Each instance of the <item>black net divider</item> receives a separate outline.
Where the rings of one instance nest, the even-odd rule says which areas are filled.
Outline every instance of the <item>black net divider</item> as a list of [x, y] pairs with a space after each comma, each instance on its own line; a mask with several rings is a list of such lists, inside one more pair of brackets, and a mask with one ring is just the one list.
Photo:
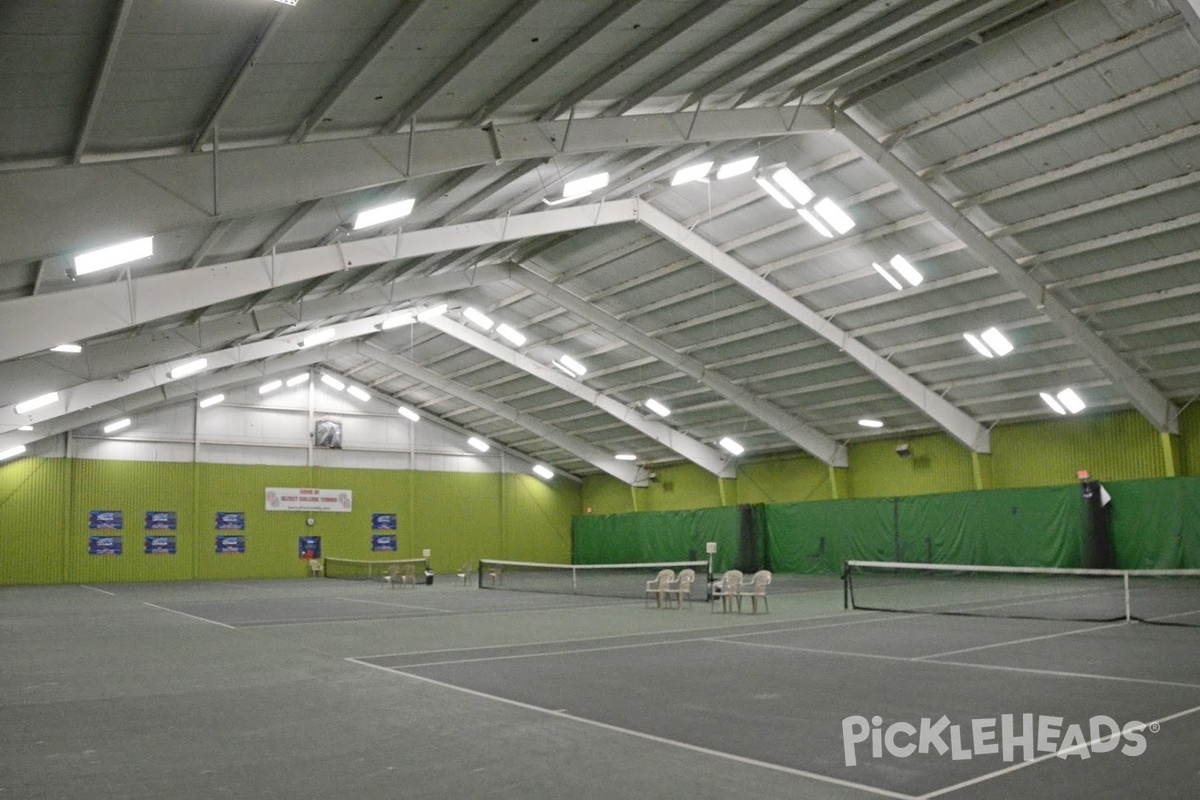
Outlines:
[[356, 559], [325, 557], [323, 561], [323, 574], [328, 578], [367, 580], [380, 580], [392, 570], [403, 572], [407, 566], [412, 566], [415, 576], [422, 576], [428, 568], [428, 560], [424, 558], [392, 559]]
[[643, 598], [646, 590], [646, 582], [655, 578], [662, 569], [670, 569], [677, 574], [686, 569], [690, 569], [697, 573], [692, 596], [702, 599], [708, 567], [708, 561], [687, 561], [613, 564], [559, 564], [490, 559], [481, 559], [479, 563], [478, 584], [480, 588], [558, 594], [569, 594], [605, 597]]
[[843, 572], [844, 608], [858, 610], [1090, 622], [1141, 622], [1166, 625], [1200, 626], [1200, 569], [1152, 569], [1142, 570], [1001, 566], [871, 561], [845, 561]]

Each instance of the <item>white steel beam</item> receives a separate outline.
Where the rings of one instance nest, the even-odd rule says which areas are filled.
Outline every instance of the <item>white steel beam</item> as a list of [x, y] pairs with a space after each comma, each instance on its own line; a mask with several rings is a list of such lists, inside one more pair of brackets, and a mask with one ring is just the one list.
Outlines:
[[[446, 173], [505, 161], [540, 160], [566, 155], [620, 152], [653, 148], [792, 135], [832, 129], [830, 111], [814, 107], [762, 108], [507, 124], [481, 129], [419, 130], [415, 133], [308, 142], [301, 145], [223, 146], [219, 160], [221, 217], [239, 217], [356, 190], [392, 184], [419, 176]], [[59, 256], [122, 240], [190, 226], [212, 224], [213, 160], [208, 153], [186, 153], [153, 158], [0, 172], [0, 264]]]
[[834, 345], [926, 415], [957, 440], [975, 452], [990, 453], [990, 436], [988, 430], [971, 417], [832, 323], [793, 298], [786, 292], [662, 212], [643, 202], [638, 211], [639, 221], [699, 260], [707, 264], [791, 317]]
[[1028, 273], [1025, 268], [913, 171], [875, 140], [873, 136], [839, 109], [835, 114], [835, 129], [867, 159], [884, 171], [909, 198], [922, 208], [951, 235], [963, 242], [980, 262], [989, 265], [1011, 286], [1022, 294], [1052, 321], [1059, 330], [1081, 348], [1159, 432], [1178, 433], [1178, 408], [1147, 379], [1138, 373], [1064, 304]]
[[355, 352], [448, 394], [506, 420], [536, 435], [627, 484], [645, 486], [648, 477], [634, 465], [616, 460], [614, 455], [552, 425], [544, 422], [475, 390], [369, 342], [355, 342]]
[[585, 401], [672, 450], [679, 455], [718, 477], [725, 478], [736, 477], [736, 464], [716, 450], [660, 422], [646, 418], [631, 408], [564, 375], [552, 367], [541, 364], [489, 338], [442, 316], [427, 320], [425, 324], [478, 349], [496, 359], [508, 364]]
[[842, 467], [849, 465], [845, 446], [771, 402], [761, 399], [691, 356], [682, 354], [631, 325], [612, 316], [562, 288], [524, 268], [513, 272], [512, 280], [548, 299], [628, 344], [638, 348], [695, 379], [828, 465]]
[[177, 314], [339, 272], [392, 261], [635, 220], [636, 204], [631, 199], [598, 204], [563, 208], [359, 240], [149, 276], [61, 292], [0, 301], [0, 361], [47, 349], [64, 341], [78, 341]]

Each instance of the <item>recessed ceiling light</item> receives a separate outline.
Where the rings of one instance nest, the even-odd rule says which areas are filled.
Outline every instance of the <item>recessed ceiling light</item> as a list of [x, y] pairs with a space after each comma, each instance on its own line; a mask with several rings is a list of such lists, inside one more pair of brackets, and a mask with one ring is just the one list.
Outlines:
[[463, 316], [484, 330], [490, 330], [494, 324], [493, 320], [473, 307], [466, 307], [463, 312]]
[[902, 256], [898, 254], [892, 257], [889, 262], [892, 266], [910, 285], [915, 287], [923, 282], [923, 275], [909, 262]]
[[323, 373], [320, 378], [321, 382], [337, 391], [343, 391], [346, 387], [345, 383], [334, 377], [326, 373]]
[[645, 406], [654, 413], [662, 417], [668, 416], [671, 412], [665, 405], [652, 398], [645, 401]]
[[587, 370], [582, 364], [573, 358], [567, 355], [562, 355], [559, 359], [560, 363], [577, 376], [581, 376], [585, 374]]
[[686, 183], [700, 180], [706, 176], [714, 164], [711, 160], [679, 169], [673, 176], [670, 185], [675, 186]]
[[807, 204], [815, 195], [814, 191], [790, 169], [786, 167], [782, 167], [773, 171], [771, 177], [796, 203], [802, 206]]
[[995, 327], [991, 327], [980, 334], [980, 338], [986, 343], [997, 356], [1004, 356], [1011, 352], [1014, 348], [1010, 341]]
[[1083, 410], [1087, 406], [1084, 402], [1072, 388], [1065, 388], [1057, 394], [1057, 398], [1066, 410], [1073, 414]]
[[624, 453], [619, 453], [614, 456], [615, 460], [624, 461], [636, 461], [637, 457], [636, 454]]
[[331, 327], [314, 332], [305, 337], [300, 344], [301, 348], [307, 348], [333, 340], [336, 334], [336, 329]]
[[346, 388], [348, 393], [357, 399], [363, 402], [369, 402], [372, 396], [364, 390], [354, 385], [351, 385]]
[[551, 480], [554, 476], [554, 472], [547, 467], [541, 464], [535, 464], [532, 469], [535, 473], [546, 480]]
[[609, 181], [609, 173], [603, 172], [591, 176], [566, 182], [564, 186], [563, 194], [564, 198], [572, 198], [588, 194], [599, 189], [607, 186]]
[[26, 432], [30, 432], [34, 430], [34, 425], [22, 425], [17, 428], [18, 431]]
[[79, 275], [89, 274], [96, 271], [142, 259], [153, 255], [153, 237], [145, 237], [86, 252], [75, 256], [73, 260], [74, 274]]
[[14, 405], [14, 412], [21, 415], [46, 406], [58, 401], [59, 397], [58, 392], [51, 392]]
[[994, 354], [978, 337], [971, 333], [967, 332], [963, 334], [964, 339], [980, 354], [987, 358], [993, 358]]
[[1044, 392], [1040, 392], [1039, 394], [1041, 398], [1052, 410], [1061, 415], [1067, 414], [1065, 409], [1054, 396]]
[[221, 393], [205, 398], [199, 401], [199, 408], [208, 408], [224, 401], [225, 397], [224, 393]]
[[719, 167], [715, 177], [719, 180], [723, 180], [750, 172], [754, 167], [758, 160], [758, 156], [747, 157], [728, 162]]
[[290, 388], [297, 386], [306, 382], [310, 379], [309, 373], [305, 372], [291, 377], [287, 379], [285, 385]]
[[523, 346], [527, 340], [524, 334], [506, 324], [502, 323], [496, 327], [496, 332], [513, 344], [517, 346]]
[[470, 437], [468, 440], [468, 444], [480, 452], [487, 452], [491, 447], [485, 442], [475, 437]]
[[728, 437], [723, 437], [719, 442], [720, 446], [729, 452], [734, 455], [739, 455], [744, 452], [744, 447], [734, 440]]
[[269, 393], [278, 389], [283, 385], [281, 380], [272, 380], [260, 386], [258, 392], [260, 395]]
[[204, 370], [207, 366], [208, 362], [206, 358], [200, 358], [171, 369], [168, 374], [171, 379], [178, 379], [192, 375]]
[[398, 413], [413, 422], [416, 422], [420, 420], [420, 416], [413, 410], [403, 406], [397, 408]]
[[131, 424], [131, 418], [122, 418], [124, 419], [117, 420], [106, 425], [103, 428], [104, 433], [111, 433], [129, 427]]
[[82, 345], [71, 343], [64, 343], [51, 348], [49, 349], [53, 352], [76, 354], [81, 353], [82, 349]]
[[882, 421], [871, 419], [860, 419], [857, 423], [861, 426], [869, 428], [882, 428], [884, 424]]
[[855, 223], [832, 199], [826, 197], [816, 203], [812, 208], [840, 234], [844, 234], [854, 227]]
[[826, 238], [833, 238], [833, 232], [820, 221], [816, 216], [806, 209], [801, 208], [797, 210], [801, 217], [821, 235]]
[[407, 199], [376, 207], [362, 212], [357, 215], [353, 224], [353, 229], [356, 230], [381, 224], [408, 216], [412, 211], [415, 204], [415, 199]]

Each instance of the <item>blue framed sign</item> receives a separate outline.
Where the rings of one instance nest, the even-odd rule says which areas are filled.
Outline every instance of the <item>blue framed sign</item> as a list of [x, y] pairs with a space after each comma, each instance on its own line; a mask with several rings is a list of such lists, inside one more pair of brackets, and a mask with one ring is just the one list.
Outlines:
[[173, 555], [177, 553], [176, 536], [172, 535], [146, 535], [144, 538], [144, 550], [145, 554], [166, 554]]
[[89, 549], [88, 551], [90, 555], [122, 555], [122, 536], [106, 536], [94, 535], [89, 537]]
[[298, 536], [299, 557], [302, 559], [317, 559], [321, 558], [321, 536]]
[[146, 511], [144, 519], [144, 528], [147, 530], [176, 530], [177, 526], [177, 516], [175, 511]]
[[215, 513], [215, 529], [220, 530], [245, 530], [245, 512], [219, 512]]
[[394, 513], [372, 513], [372, 530], [397, 530], [397, 515]]
[[123, 512], [118, 510], [91, 510], [89, 513], [89, 529], [108, 529], [119, 530], [123, 529]]
[[222, 535], [215, 537], [216, 547], [215, 552], [219, 554], [245, 553], [245, 537], [241, 535]]
[[397, 536], [393, 535], [373, 534], [371, 547], [372, 551], [397, 551]]

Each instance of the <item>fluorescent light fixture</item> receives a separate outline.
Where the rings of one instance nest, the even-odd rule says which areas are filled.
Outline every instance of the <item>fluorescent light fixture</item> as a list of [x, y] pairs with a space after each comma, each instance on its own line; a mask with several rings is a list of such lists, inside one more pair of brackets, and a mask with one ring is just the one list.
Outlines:
[[1040, 392], [1039, 394], [1041, 398], [1052, 410], [1061, 415], [1066, 415], [1066, 410], [1055, 397], [1045, 392]]
[[353, 229], [356, 230], [380, 224], [407, 216], [412, 212], [415, 202], [412, 198], [376, 207], [362, 212], [357, 215], [353, 224]]
[[735, 456], [744, 452], [744, 447], [734, 440], [728, 437], [724, 437], [718, 441], [720, 446]]
[[400, 312], [387, 316], [379, 325], [380, 329], [384, 330], [413, 324], [414, 320], [414, 316], [408, 312]]
[[1070, 388], [1065, 388], [1057, 394], [1057, 398], [1066, 410], [1072, 414], [1082, 411], [1086, 406], [1083, 400]]
[[882, 428], [884, 424], [882, 421], [873, 419], [858, 419], [858, 424], [863, 427], [877, 429]]
[[771, 178], [792, 198], [800, 205], [805, 205], [815, 196], [815, 192], [787, 167], [782, 167], [772, 172]]
[[121, 430], [130, 426], [131, 422], [131, 418], [123, 418], [110, 423], [104, 426], [103, 430], [106, 434]]
[[560, 363], [577, 376], [581, 376], [585, 374], [587, 370], [580, 362], [567, 355], [562, 355], [559, 359]]
[[765, 192], [787, 209], [791, 209], [795, 208], [794, 204], [777, 188], [766, 178], [762, 176], [758, 176], [754, 179]]
[[47, 406], [58, 401], [59, 397], [58, 392], [51, 392], [20, 403], [14, 406], [15, 413], [22, 414]]
[[290, 388], [294, 387], [307, 382], [310, 378], [309, 373], [304, 372], [287, 379], [285, 385]]
[[207, 358], [199, 358], [171, 369], [168, 374], [171, 379], [175, 380], [195, 374], [202, 371], [207, 368], [208, 363]]
[[17, 428], [18, 431], [26, 432], [30, 432], [34, 430], [34, 425], [22, 425]]
[[199, 408], [207, 408], [223, 402], [225, 398], [224, 393], [221, 393], [205, 398], [199, 401]]
[[344, 383], [338, 379], [326, 373], [323, 373], [320, 378], [321, 382], [337, 391], [342, 391], [347, 387]]
[[604, 172], [564, 183], [563, 195], [564, 199], [577, 197], [589, 194], [608, 185], [609, 179], [609, 172]]
[[291, 6], [297, 5], [298, 0], [275, 0], [277, 2]]
[[305, 337], [300, 344], [301, 348], [306, 348], [328, 342], [334, 339], [336, 335], [336, 329], [331, 327], [317, 331]]
[[978, 352], [986, 358], [993, 358], [994, 354], [987, 346], [987, 345], [974, 334], [968, 332], [963, 334], [964, 339]]
[[369, 402], [371, 398], [370, 394], [364, 390], [354, 385], [349, 385], [346, 390], [350, 395], [363, 402]]
[[889, 262], [894, 269], [912, 286], [916, 286], [923, 282], [923, 275], [909, 262], [902, 256], [897, 254], [892, 257]]
[[854, 227], [855, 223], [836, 203], [829, 198], [824, 198], [812, 206], [814, 210], [840, 234], [844, 234]]
[[82, 349], [82, 345], [70, 343], [66, 343], [50, 348], [52, 352], [76, 354], [81, 353]]
[[719, 180], [722, 180], [751, 172], [758, 160], [759, 156], [750, 156], [725, 163], [719, 167], [715, 177]]
[[413, 410], [403, 406], [397, 408], [398, 413], [413, 422], [416, 422], [420, 420], [420, 416]]
[[873, 268], [893, 286], [897, 291], [901, 291], [903, 287], [884, 267], [877, 263], [873, 262], [872, 263]]
[[806, 209], [800, 208], [798, 212], [801, 217], [820, 234], [827, 238], [833, 238], [833, 234], [816, 216]]
[[493, 320], [473, 307], [466, 307], [463, 312], [463, 316], [481, 328], [486, 331], [491, 329], [494, 324]]
[[3, 461], [19, 455], [26, 451], [25, 445], [18, 445], [6, 450], [0, 451], [0, 461]]
[[145, 237], [106, 247], [86, 252], [74, 257], [73, 262], [75, 275], [82, 275], [141, 259], [153, 255], [153, 237]]
[[517, 346], [523, 346], [527, 340], [524, 334], [506, 324], [502, 323], [496, 327], [496, 332], [513, 344]]
[[491, 447], [485, 442], [475, 437], [470, 437], [468, 440], [468, 444], [480, 452], [487, 452]]
[[281, 380], [272, 380], [260, 386], [258, 392], [260, 395], [272, 392], [278, 389], [283, 385]]
[[669, 185], [674, 186], [703, 179], [708, 173], [712, 167], [714, 162], [708, 161], [682, 168], [675, 173]]
[[980, 338], [988, 345], [997, 356], [1005, 356], [1015, 348], [996, 327], [992, 327], [980, 333]]
[[418, 313], [416, 316], [417, 321], [424, 322], [436, 317], [444, 315], [448, 309], [447, 304], [443, 303], [428, 308]]
[[546, 480], [551, 480], [554, 476], [554, 472], [547, 467], [541, 464], [536, 464], [532, 467], [534, 473]]
[[636, 461], [637, 457], [636, 454], [626, 453], [619, 453], [614, 456], [615, 460], [624, 461]]
[[669, 409], [660, 402], [652, 398], [645, 401], [645, 406], [654, 413], [662, 417], [666, 417], [671, 413]]

